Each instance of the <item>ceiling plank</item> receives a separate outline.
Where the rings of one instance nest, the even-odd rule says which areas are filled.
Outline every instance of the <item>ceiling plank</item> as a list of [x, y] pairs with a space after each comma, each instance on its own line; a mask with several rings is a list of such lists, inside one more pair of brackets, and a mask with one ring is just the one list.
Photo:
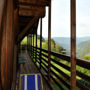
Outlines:
[[47, 1], [37, 1], [33, 2], [32, 0], [32, 2], [28, 2], [24, 1], [22, 2], [21, 1], [17, 2], [18, 5], [22, 5], [31, 6], [29, 5], [38, 6], [49, 6], [49, 2]]
[[25, 28], [18, 36], [17, 42], [18, 41], [19, 42], [23, 39], [26, 34], [34, 24], [35, 24], [39, 17], [37, 16], [33, 18], [28, 24]]
[[[39, 17], [44, 17], [45, 15], [45, 7], [41, 7], [33, 6], [21, 6], [20, 4], [19, 9], [19, 15], [22, 16], [35, 16], [39, 15]], [[37, 14], [40, 13], [42, 14]]]

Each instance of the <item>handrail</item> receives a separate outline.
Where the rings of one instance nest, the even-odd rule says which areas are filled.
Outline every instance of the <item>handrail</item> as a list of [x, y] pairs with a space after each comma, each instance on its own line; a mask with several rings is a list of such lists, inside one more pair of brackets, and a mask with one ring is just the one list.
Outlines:
[[[90, 60], [81, 59], [77, 58], [77, 65], [80, 65], [82, 67], [86, 68], [90, 70]], [[62, 59], [67, 61], [70, 62], [70, 56], [58, 53], [53, 51], [51, 51], [51, 53], [52, 55], [57, 57], [61, 59]], [[44, 49], [41, 49], [42, 51], [44, 51], [46, 54], [48, 51]], [[40, 50], [40, 48], [37, 48], [38, 49]], [[34, 48], [36, 48], [35, 46]], [[33, 46], [32, 46], [33, 47]]]

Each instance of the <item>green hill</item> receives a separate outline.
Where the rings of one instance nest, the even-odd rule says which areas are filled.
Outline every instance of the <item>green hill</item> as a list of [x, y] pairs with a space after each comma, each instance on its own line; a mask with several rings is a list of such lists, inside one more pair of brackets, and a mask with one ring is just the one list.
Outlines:
[[[60, 45], [56, 43], [52, 38], [51, 41], [51, 51], [54, 51], [60, 53], [66, 54], [66, 50]], [[48, 40], [45, 40], [42, 36], [42, 48], [48, 50]], [[40, 35], [38, 35], [37, 38], [37, 47], [40, 47]], [[21, 44], [27, 44], [27, 37], [26, 37], [22, 40]], [[36, 38], [34, 38], [34, 44], [36, 47]]]
[[90, 40], [86, 41], [85, 41], [81, 43], [77, 46], [77, 56], [81, 58], [85, 56], [90, 56]]

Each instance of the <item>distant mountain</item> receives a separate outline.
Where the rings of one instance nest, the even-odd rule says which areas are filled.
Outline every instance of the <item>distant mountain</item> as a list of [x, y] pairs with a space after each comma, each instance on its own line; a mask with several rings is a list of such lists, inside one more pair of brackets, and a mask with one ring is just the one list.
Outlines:
[[83, 58], [81, 57], [85, 56], [90, 56], [90, 40], [82, 42], [77, 46], [77, 57]]
[[[89, 51], [90, 53], [90, 46], [89, 48], [90, 44], [90, 37], [77, 37], [76, 40], [77, 56], [77, 57], [81, 58], [81, 57], [86, 55], [90, 55]], [[70, 55], [70, 38], [68, 37], [53, 37], [52, 40], [53, 38], [55, 42], [61, 46], [66, 49], [66, 54], [69, 55]], [[47, 40], [47, 38], [44, 39]]]
[[[54, 37], [52, 38], [56, 41], [55, 42], [64, 47], [67, 51], [67, 55], [70, 55], [70, 38], [68, 37]], [[78, 37], [77, 39], [76, 37], [76, 43], [78, 49], [78, 45], [83, 42], [90, 40], [90, 37]], [[77, 55], [79, 53], [77, 50]]]

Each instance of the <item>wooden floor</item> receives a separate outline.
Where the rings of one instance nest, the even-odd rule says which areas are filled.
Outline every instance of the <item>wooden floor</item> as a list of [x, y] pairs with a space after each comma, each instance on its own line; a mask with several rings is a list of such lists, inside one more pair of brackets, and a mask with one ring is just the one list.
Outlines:
[[[20, 70], [18, 74], [17, 75], [17, 83], [16, 90], [20, 90], [17, 88], [19, 88], [18, 84], [20, 83], [19, 79], [21, 78], [19, 77], [21, 73], [22, 74], [32, 74], [39, 73], [39, 71], [33, 62], [30, 58], [27, 52], [25, 51], [23, 52], [19, 55], [19, 57], [23, 57], [26, 61], [26, 63], [25, 64], [21, 64], [20, 66]], [[43, 90], [50, 90], [50, 88], [47, 83], [46, 80], [45, 81], [42, 77], [43, 86]]]

